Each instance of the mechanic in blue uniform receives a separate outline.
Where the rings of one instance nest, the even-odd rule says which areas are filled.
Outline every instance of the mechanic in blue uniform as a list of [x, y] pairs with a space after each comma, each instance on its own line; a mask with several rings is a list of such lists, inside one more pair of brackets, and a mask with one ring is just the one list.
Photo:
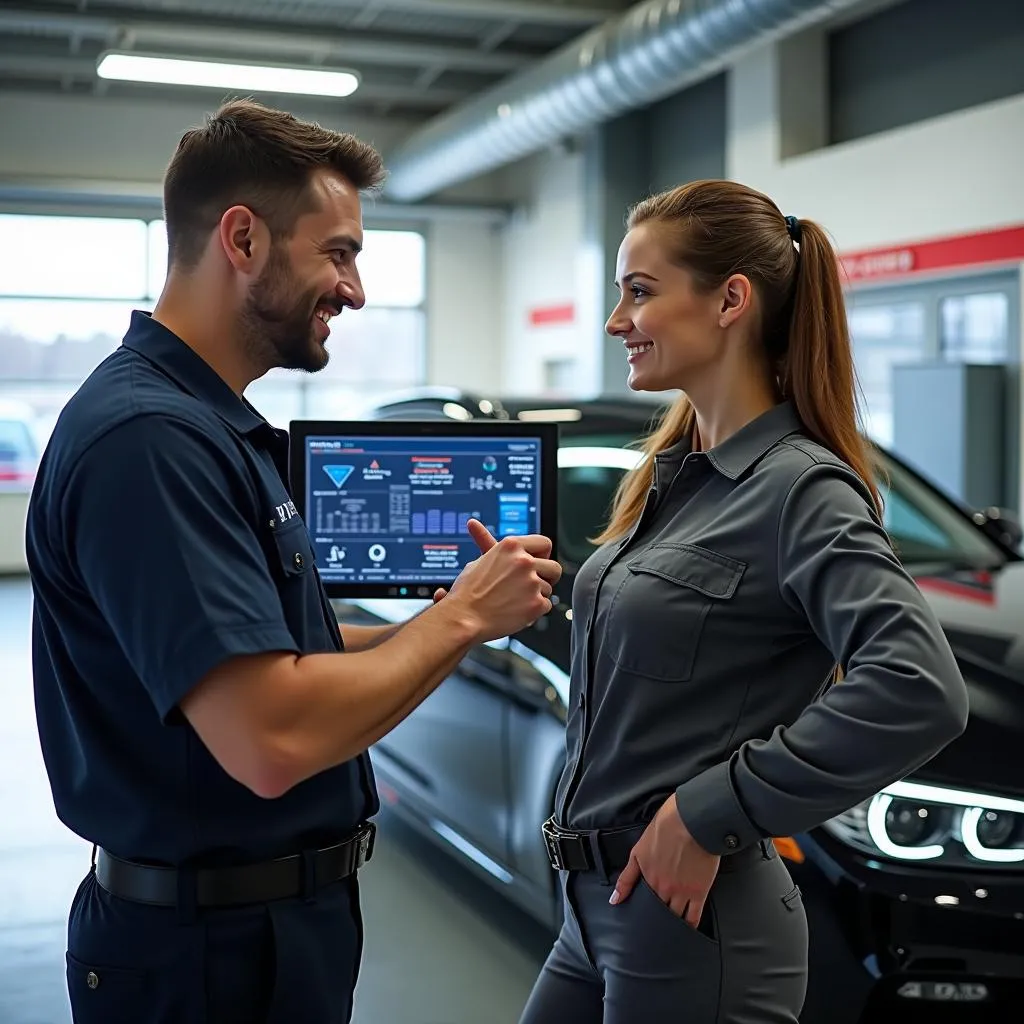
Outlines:
[[362, 942], [356, 871], [370, 857], [377, 798], [366, 750], [437, 687], [474, 643], [515, 632], [546, 612], [559, 571], [544, 537], [493, 540], [479, 522], [470, 527], [483, 552], [432, 606], [400, 627], [344, 628], [345, 643], [316, 571], [310, 540], [288, 491], [286, 434], [271, 427], [241, 396], [249, 384], [275, 366], [316, 372], [327, 363], [328, 319], [365, 301], [354, 260], [362, 242], [360, 193], [380, 183], [381, 157], [365, 143], [249, 102], [233, 102], [182, 138], [164, 179], [170, 272], [154, 313], [134, 312], [122, 346], [99, 366], [65, 407], [45, 453], [29, 511], [27, 546], [34, 589], [33, 654], [38, 728], [58, 816], [94, 846], [94, 861], [74, 899], [68, 924], [67, 980], [75, 1024], [257, 1024], [339, 1024], [350, 1019]]
[[578, 572], [573, 593], [573, 648], [565, 767], [545, 834], [550, 859], [563, 880], [565, 922], [523, 1014], [522, 1024], [796, 1024], [804, 1000], [809, 934], [800, 895], [771, 840], [814, 828], [917, 768], [964, 730], [968, 708], [966, 687], [938, 620], [896, 556], [884, 528], [877, 485], [856, 421], [853, 361], [835, 252], [818, 224], [785, 217], [767, 196], [732, 181], [697, 181], [649, 198], [633, 209], [616, 264], [620, 298], [606, 329], [624, 342], [631, 389], [682, 392], [645, 445], [645, 458], [625, 482], [600, 546]]

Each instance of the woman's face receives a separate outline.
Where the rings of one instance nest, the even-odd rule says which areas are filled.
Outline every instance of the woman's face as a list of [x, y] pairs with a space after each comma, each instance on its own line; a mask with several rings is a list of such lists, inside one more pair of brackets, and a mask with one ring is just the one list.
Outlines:
[[628, 387], [637, 391], [687, 390], [688, 383], [720, 357], [722, 348], [723, 288], [704, 294], [696, 290], [692, 273], [670, 261], [662, 239], [663, 228], [649, 221], [629, 230], [619, 248], [616, 267], [616, 284], [620, 291], [620, 300], [606, 323], [606, 333], [622, 339], [629, 368]]

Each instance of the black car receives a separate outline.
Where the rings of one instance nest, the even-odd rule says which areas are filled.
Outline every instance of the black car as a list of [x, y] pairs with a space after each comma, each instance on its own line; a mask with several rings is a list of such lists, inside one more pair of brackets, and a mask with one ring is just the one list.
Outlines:
[[[804, 896], [811, 927], [811, 976], [803, 1021], [824, 1024], [881, 1020], [896, 1007], [905, 1019], [1017, 1020], [1024, 991], [1024, 603], [1024, 562], [1018, 552], [1020, 527], [999, 509], [976, 513], [961, 507], [887, 452], [878, 452], [885, 474], [886, 522], [904, 563], [932, 603], [956, 653], [971, 694], [971, 717], [965, 733], [918, 772], [810, 833], [776, 839]], [[449, 848], [532, 915], [555, 928], [561, 917], [556, 881], [542, 846], [540, 825], [551, 814], [555, 789], [564, 761], [572, 586], [576, 571], [593, 549], [588, 538], [599, 532], [619, 480], [638, 458], [633, 442], [657, 421], [659, 407], [624, 398], [561, 403], [483, 398], [454, 391], [424, 391], [374, 407], [373, 417], [385, 419], [531, 419], [560, 421], [558, 550], [565, 568], [552, 613], [521, 634], [475, 648], [450, 678], [372, 751], [383, 800], [423, 832]], [[337, 604], [341, 621], [369, 623], [405, 619], [421, 602], [360, 601]]]

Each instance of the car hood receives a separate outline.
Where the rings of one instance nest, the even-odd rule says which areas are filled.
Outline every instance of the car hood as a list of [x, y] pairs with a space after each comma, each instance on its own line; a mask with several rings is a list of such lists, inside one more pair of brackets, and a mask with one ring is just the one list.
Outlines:
[[1024, 563], [1015, 562], [987, 571], [950, 569], [913, 574], [941, 622], [959, 663], [969, 691], [970, 715], [967, 730], [916, 774], [915, 778], [952, 786], [1020, 796], [1020, 745], [1024, 730]]

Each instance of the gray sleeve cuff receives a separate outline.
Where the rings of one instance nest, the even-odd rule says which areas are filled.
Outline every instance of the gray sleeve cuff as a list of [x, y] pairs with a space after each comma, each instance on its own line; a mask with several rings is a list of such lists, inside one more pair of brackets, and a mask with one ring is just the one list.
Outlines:
[[681, 820], [699, 845], [709, 853], [723, 856], [752, 845], [764, 837], [745, 812], [739, 801], [732, 782], [730, 761], [712, 766], [676, 789], [676, 803]]

